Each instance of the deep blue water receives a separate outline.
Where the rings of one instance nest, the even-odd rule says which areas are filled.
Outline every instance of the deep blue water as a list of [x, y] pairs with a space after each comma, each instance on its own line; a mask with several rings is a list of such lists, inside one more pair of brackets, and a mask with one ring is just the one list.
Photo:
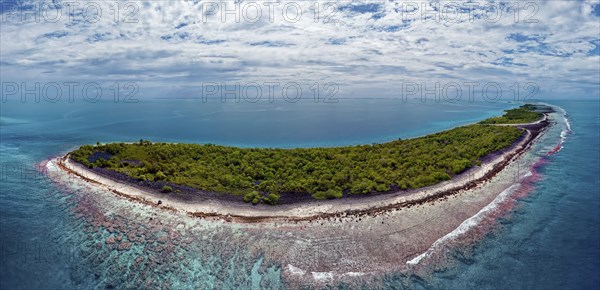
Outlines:
[[[151, 100], [134, 104], [94, 103], [69, 103], [46, 104], [9, 102], [1, 104], [0, 159], [2, 166], [0, 205], [0, 234], [1, 252], [0, 289], [62, 288], [86, 288], [103, 279], [102, 273], [90, 278], [94, 266], [78, 250], [84, 238], [68, 209], [73, 205], [59, 194], [61, 190], [34, 170], [33, 166], [41, 161], [87, 143], [148, 139], [156, 141], [213, 143], [242, 146], [281, 147], [308, 146], [328, 146], [379, 142], [422, 135], [469, 123], [497, 114], [516, 104], [494, 103], [403, 103], [397, 100], [344, 100], [336, 104], [301, 102], [293, 104], [283, 103], [227, 103], [186, 100]], [[600, 199], [598, 178], [600, 174], [599, 103], [578, 101], [550, 101], [568, 111], [573, 131], [559, 153], [552, 156], [541, 172], [543, 178], [532, 193], [519, 202], [517, 209], [501, 221], [502, 226], [476, 245], [468, 259], [457, 254], [455, 265], [417, 284], [429, 288], [471, 288], [592, 289], [599, 288], [600, 261]], [[393, 277], [387, 281], [390, 287], [397, 286]]]

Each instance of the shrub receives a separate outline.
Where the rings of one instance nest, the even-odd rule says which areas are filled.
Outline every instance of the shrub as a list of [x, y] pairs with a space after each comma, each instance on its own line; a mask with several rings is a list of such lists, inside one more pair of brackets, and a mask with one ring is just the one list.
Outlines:
[[162, 180], [166, 179], [166, 175], [161, 171], [158, 171], [155, 175], [156, 179]]
[[280, 198], [280, 195], [274, 193], [270, 193], [266, 199], [265, 197], [265, 202], [270, 205], [276, 205], [278, 202]]
[[260, 202], [261, 197], [259, 192], [257, 191], [252, 191], [245, 194], [244, 193], [243, 201], [247, 203], [253, 202], [251, 203], [256, 204], [259, 202]]
[[312, 195], [313, 198], [321, 200], [327, 199], [340, 198], [343, 196], [342, 190], [330, 189], [326, 191], [321, 191], [316, 193]]
[[164, 193], [168, 193], [172, 191], [173, 190], [172, 187], [171, 187], [167, 185], [163, 186], [161, 191]]
[[390, 187], [385, 184], [377, 184], [375, 187], [375, 191], [379, 192], [383, 192], [391, 190], [390, 189]]

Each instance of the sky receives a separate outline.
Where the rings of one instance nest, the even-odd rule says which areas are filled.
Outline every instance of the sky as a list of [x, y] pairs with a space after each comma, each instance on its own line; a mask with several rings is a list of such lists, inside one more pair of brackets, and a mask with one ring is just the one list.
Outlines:
[[341, 97], [367, 98], [413, 96], [415, 91], [433, 90], [440, 94], [459, 88], [464, 99], [471, 87], [476, 98], [483, 88], [501, 89], [504, 99], [514, 95], [525, 98], [532, 92], [538, 99], [569, 98], [600, 99], [600, 1], [547, 1], [517, 2], [487, 1], [365, 1], [356, 2], [278, 1], [45, 1], [1, 1], [0, 40], [0, 75], [4, 95], [15, 90], [7, 84], [57, 83], [64, 88], [67, 82], [93, 82], [103, 85], [135, 83], [142, 97], [198, 97], [208, 92], [207, 84], [232, 85], [239, 83], [243, 89], [257, 83], [263, 90], [273, 83], [282, 87], [292, 83], [300, 86], [305, 94], [314, 90], [315, 83], [324, 95], [333, 91]]

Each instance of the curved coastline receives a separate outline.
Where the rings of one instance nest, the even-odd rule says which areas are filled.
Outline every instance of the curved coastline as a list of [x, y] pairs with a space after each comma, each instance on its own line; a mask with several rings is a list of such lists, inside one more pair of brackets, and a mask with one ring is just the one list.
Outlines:
[[449, 180], [431, 186], [410, 190], [402, 190], [379, 194], [362, 196], [358, 198], [349, 198], [320, 201], [302, 201], [297, 203], [275, 206], [260, 205], [256, 206], [227, 200], [206, 200], [199, 202], [184, 201], [167, 195], [154, 193], [150, 190], [108, 178], [81, 165], [70, 159], [69, 154], [49, 161], [55, 166], [67, 174], [109, 191], [118, 196], [143, 204], [167, 210], [185, 213], [193, 217], [222, 219], [231, 222], [249, 223], [282, 221], [293, 222], [351, 216], [376, 215], [389, 211], [437, 201], [462, 192], [482, 186], [515, 159], [527, 151], [531, 145], [545, 130], [549, 124], [548, 115], [544, 113], [544, 118], [533, 123], [508, 125], [525, 129], [525, 134], [510, 147], [485, 157], [483, 163], [464, 172]]

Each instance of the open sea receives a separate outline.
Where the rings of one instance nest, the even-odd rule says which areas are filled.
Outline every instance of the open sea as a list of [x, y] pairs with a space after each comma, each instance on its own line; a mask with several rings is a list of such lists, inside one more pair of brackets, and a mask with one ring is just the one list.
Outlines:
[[[83, 216], [94, 208], [96, 217], [107, 216], [116, 210], [101, 203], [90, 206], [84, 195], [76, 195], [69, 189], [54, 182], [38, 169], [40, 163], [84, 144], [121, 141], [134, 142], [144, 138], [153, 141], [209, 143], [249, 147], [304, 147], [367, 144], [424, 135], [479, 121], [519, 104], [499, 102], [426, 103], [388, 99], [342, 99], [337, 103], [287, 102], [223, 103], [217, 100], [156, 100], [128, 103], [97, 102], [23, 103], [12, 100], [0, 104], [0, 162], [2, 166], [0, 185], [0, 289], [90, 289], [119, 288], [125, 281], [150, 280], [149, 284], [132, 284], [140, 287], [156, 285], [152, 280], [168, 281], [171, 288], [194, 289], [202, 283], [201, 288], [287, 288], [277, 265], [261, 266], [262, 258], [253, 258], [241, 248], [225, 260], [218, 247], [206, 247], [200, 263], [190, 257], [197, 240], [182, 240], [189, 248], [160, 264], [160, 270], [142, 268], [138, 260], [146, 260], [144, 252], [134, 246], [126, 255], [122, 251], [105, 252], [103, 243], [107, 236], [90, 233]], [[496, 227], [473, 245], [453, 250], [447, 266], [426, 276], [412, 277], [390, 274], [383, 278], [380, 288], [466, 289], [599, 289], [600, 283], [600, 103], [596, 101], [546, 101], [557, 107], [571, 129], [562, 133], [563, 146], [557, 153], [547, 157], [537, 171], [540, 177], [527, 195], [521, 197], [509, 214], [501, 217]], [[151, 272], [140, 279], [140, 271]]]

